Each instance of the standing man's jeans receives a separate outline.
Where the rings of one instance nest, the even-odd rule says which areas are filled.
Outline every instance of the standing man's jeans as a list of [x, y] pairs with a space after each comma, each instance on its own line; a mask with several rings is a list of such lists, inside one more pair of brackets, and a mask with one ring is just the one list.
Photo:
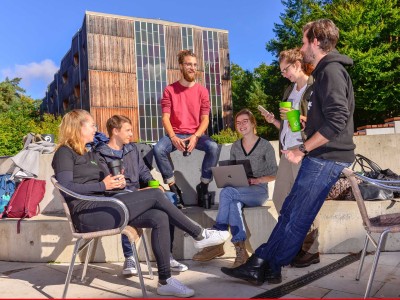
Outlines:
[[[123, 252], [125, 258], [127, 258], [131, 256], [133, 256], [133, 251], [131, 245], [127, 236], [125, 235], [121, 235], [121, 239]], [[177, 205], [177, 201], [176, 196], [174, 193], [167, 191], [166, 190], [165, 195], [175, 206]], [[171, 242], [170, 251], [172, 254], [172, 252], [174, 237], [175, 226], [171, 224], [169, 225], [170, 229], [170, 240]]]
[[[173, 166], [170, 157], [170, 153], [176, 150], [176, 147], [173, 145], [169, 136], [164, 136], [158, 141], [153, 150], [155, 159], [159, 170], [163, 178], [165, 183], [175, 182]], [[204, 183], [209, 183], [212, 179], [212, 174], [211, 167], [217, 166], [218, 158], [218, 154], [219, 150], [216, 142], [206, 135], [202, 135], [198, 140], [195, 148], [206, 153], [203, 159], [201, 173], [201, 181]], [[181, 139], [189, 138], [192, 134], [177, 134], [175, 135]]]
[[221, 190], [219, 204], [218, 212], [215, 225], [213, 227], [218, 230], [228, 230], [228, 226], [230, 226], [232, 237], [231, 241], [236, 242], [245, 241], [247, 238], [243, 217], [242, 209], [244, 205], [250, 207], [261, 206], [268, 198], [268, 185], [264, 183], [262, 184], [253, 185], [246, 187], [226, 187]]
[[348, 167], [350, 163], [337, 162], [305, 156], [303, 160], [297, 177], [291, 191], [285, 200], [277, 223], [268, 241], [257, 248], [255, 252], [256, 256], [267, 261], [274, 272], [280, 272], [282, 266], [288, 265], [297, 254], [310, 227], [323, 204], [332, 186], [338, 179], [343, 168]]

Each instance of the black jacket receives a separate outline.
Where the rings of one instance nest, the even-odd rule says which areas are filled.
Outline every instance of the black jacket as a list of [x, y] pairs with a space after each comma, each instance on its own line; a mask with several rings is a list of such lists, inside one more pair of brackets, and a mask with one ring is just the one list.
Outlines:
[[353, 142], [354, 126], [353, 116], [355, 104], [353, 88], [351, 79], [344, 66], [351, 66], [353, 63], [352, 59], [334, 50], [321, 59], [312, 73], [314, 79], [313, 90], [309, 102], [308, 117], [305, 132], [308, 138], [312, 137], [315, 132], [319, 132], [324, 137], [330, 141], [310, 152], [309, 156], [340, 162], [353, 162], [355, 158], [354, 152], [355, 146]]
[[[153, 179], [149, 169], [148, 169], [143, 160], [136, 145], [134, 143], [130, 143], [123, 146], [123, 156], [122, 160], [124, 172], [124, 175], [126, 180], [127, 188], [134, 191], [139, 188], [141, 183], [143, 186], [147, 186], [148, 181]], [[98, 147], [96, 147], [94, 151], [100, 154], [105, 160], [100, 159], [100, 163], [106, 165], [102, 167], [108, 168], [107, 165], [108, 162], [120, 158], [114, 154], [112, 150], [107, 144], [103, 144]]]

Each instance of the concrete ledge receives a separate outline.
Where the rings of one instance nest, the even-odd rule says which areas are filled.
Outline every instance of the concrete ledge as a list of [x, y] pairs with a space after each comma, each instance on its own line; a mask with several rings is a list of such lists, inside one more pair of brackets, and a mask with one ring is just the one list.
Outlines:
[[[2, 240], [7, 242], [0, 243], [0, 260], [9, 261], [44, 262], [66, 262], [70, 261], [73, 249], [73, 241], [66, 217], [58, 216], [41, 215], [30, 219], [26, 219], [21, 222], [21, 234], [16, 234], [18, 219], [0, 219], [0, 233]], [[365, 231], [362, 225], [362, 220], [355, 201], [334, 201], [330, 200], [325, 202], [319, 214], [320, 222], [320, 253], [342, 253], [357, 252], [362, 249], [365, 236]], [[267, 240], [276, 223], [277, 213], [273, 205], [272, 201], [268, 201], [266, 206], [244, 209], [245, 222], [249, 236], [247, 243], [248, 251], [253, 252], [259, 245]], [[96, 255], [91, 260], [98, 262], [123, 261], [123, 254], [121, 246], [120, 236], [103, 237], [97, 245]], [[174, 246], [174, 256], [179, 259], [190, 259], [197, 251], [193, 246], [192, 237], [185, 236], [181, 230], [176, 230]], [[206, 227], [210, 227], [214, 223], [217, 213], [217, 209], [205, 210], [195, 206], [184, 209], [184, 213], [194, 221]], [[393, 202], [389, 200], [367, 202], [367, 208], [373, 215], [388, 213], [400, 212], [400, 202]], [[394, 239], [390, 234], [385, 246], [385, 251], [400, 251], [400, 240], [397, 235]], [[224, 257], [233, 257], [235, 253], [232, 243], [227, 242], [224, 247], [226, 253]], [[143, 246], [139, 244], [139, 256], [144, 259]], [[146, 230], [146, 237], [150, 245], [150, 230]], [[81, 262], [84, 257], [80, 257]]]

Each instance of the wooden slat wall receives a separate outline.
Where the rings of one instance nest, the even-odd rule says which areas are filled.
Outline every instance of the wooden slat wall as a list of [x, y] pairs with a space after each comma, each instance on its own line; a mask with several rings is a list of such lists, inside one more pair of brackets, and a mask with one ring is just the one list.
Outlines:
[[128, 38], [88, 33], [88, 47], [89, 69], [119, 72], [132, 73], [136, 73], [135, 46], [134, 39]]
[[136, 108], [118, 108], [96, 107], [91, 107], [90, 111], [98, 127], [99, 131], [104, 133], [107, 135], [106, 125], [106, 121], [112, 116], [116, 114], [122, 115], [126, 116], [131, 119], [133, 128], [133, 141], [138, 141], [139, 137], [138, 120], [138, 114]]
[[91, 107], [124, 107], [137, 108], [137, 95], [136, 88], [137, 84], [135, 74], [127, 73], [103, 72], [104, 71], [89, 70], [89, 77], [90, 103]]
[[[223, 112], [224, 128], [233, 126], [233, 108], [232, 97], [231, 84], [231, 80], [224, 80], [223, 75], [225, 71], [225, 67], [230, 67], [228, 63], [229, 63], [229, 49], [225, 49], [219, 48], [220, 62], [220, 69], [222, 89], [222, 100]], [[227, 46], [227, 41], [222, 44]]]
[[99, 15], [86, 14], [88, 33], [95, 33], [105, 35], [117, 36], [121, 37], [134, 38], [134, 22], [133, 20], [115, 17], [111, 17]]
[[181, 31], [180, 27], [170, 26], [165, 26], [165, 30], [166, 50], [166, 60], [167, 70], [168, 70], [172, 69], [179, 70], [179, 66], [177, 56], [178, 52], [182, 50]]
[[202, 34], [202, 30], [197, 29], [193, 29], [193, 37], [194, 51], [197, 57], [198, 69], [198, 71], [204, 72], [204, 64], [203, 47]]

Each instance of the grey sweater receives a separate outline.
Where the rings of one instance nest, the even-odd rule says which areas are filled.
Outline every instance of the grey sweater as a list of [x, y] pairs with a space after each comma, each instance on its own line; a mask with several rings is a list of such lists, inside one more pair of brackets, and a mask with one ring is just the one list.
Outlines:
[[252, 150], [247, 154], [242, 146], [242, 139], [238, 140], [234, 142], [231, 148], [230, 155], [230, 160], [249, 160], [251, 165], [252, 171], [253, 174], [247, 174], [248, 177], [252, 177], [257, 178], [264, 176], [275, 176], [277, 171], [277, 164], [275, 156], [275, 152], [271, 144], [266, 140], [262, 138], [259, 138]]

